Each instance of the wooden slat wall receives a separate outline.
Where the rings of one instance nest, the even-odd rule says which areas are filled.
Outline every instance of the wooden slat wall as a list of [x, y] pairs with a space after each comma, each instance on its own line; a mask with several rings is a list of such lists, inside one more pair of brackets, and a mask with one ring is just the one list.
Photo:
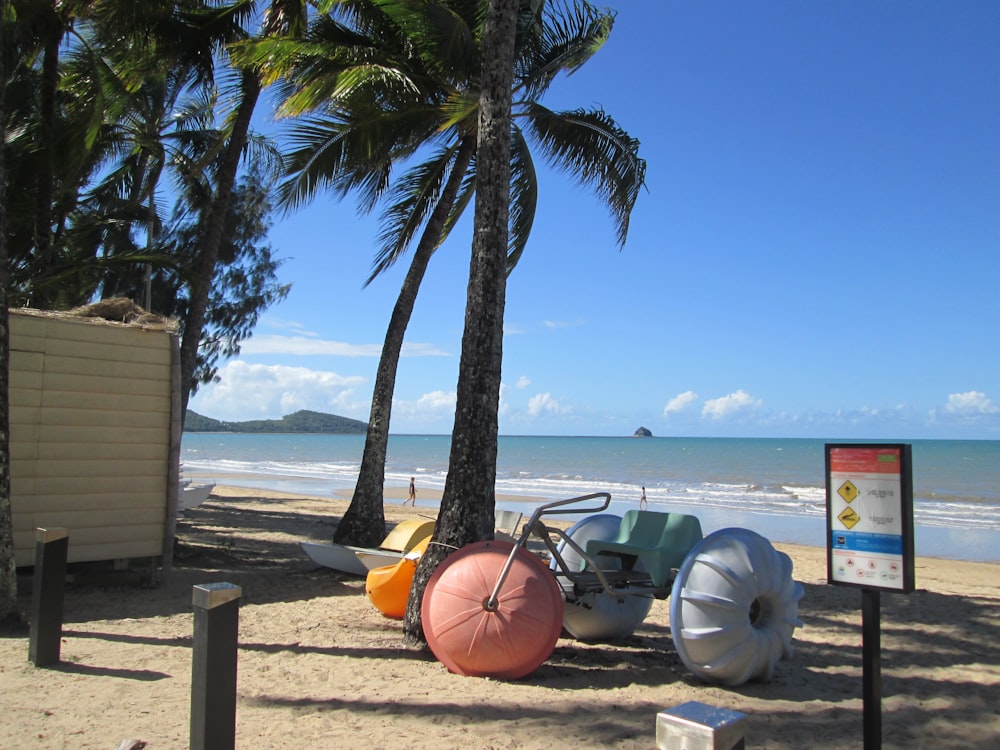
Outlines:
[[34, 564], [35, 528], [66, 527], [70, 533], [69, 562], [162, 556], [173, 522], [168, 513], [171, 481], [176, 498], [177, 447], [172, 445], [171, 419], [176, 405], [172, 375], [176, 338], [172, 332], [81, 318], [47, 316], [14, 310], [10, 314], [10, 389], [12, 505], [16, 564], [22, 566]]

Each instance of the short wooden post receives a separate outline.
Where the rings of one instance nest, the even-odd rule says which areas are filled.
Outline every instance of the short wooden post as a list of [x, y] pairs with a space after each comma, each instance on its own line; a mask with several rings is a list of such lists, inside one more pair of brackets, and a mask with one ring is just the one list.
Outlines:
[[214, 583], [193, 586], [194, 628], [190, 732], [190, 750], [233, 750], [235, 746], [238, 622], [241, 587], [228, 583]]
[[29, 659], [37, 667], [49, 666], [60, 662], [61, 635], [69, 534], [66, 528], [37, 528], [31, 614], [29, 633]]

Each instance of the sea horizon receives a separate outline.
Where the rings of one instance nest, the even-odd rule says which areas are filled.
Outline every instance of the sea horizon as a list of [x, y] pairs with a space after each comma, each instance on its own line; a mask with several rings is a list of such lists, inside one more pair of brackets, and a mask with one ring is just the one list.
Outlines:
[[[505, 498], [524, 498], [516, 502], [505, 501], [503, 507], [531, 514], [539, 500], [564, 499], [594, 492], [609, 492], [613, 498], [609, 512], [619, 513], [636, 506], [644, 486], [650, 510], [670, 510], [698, 515], [706, 532], [734, 526], [753, 529], [773, 541], [826, 546], [825, 444], [911, 444], [913, 455], [915, 549], [917, 556], [992, 562], [1000, 561], [1000, 441], [951, 439], [884, 440], [796, 438], [698, 438], [614, 436], [552, 436], [500, 435], [498, 441], [496, 494]], [[365, 435], [328, 435], [311, 433], [183, 433], [182, 460], [184, 475], [240, 487], [321, 496], [349, 497], [357, 481]], [[385, 475], [385, 488], [405, 487], [412, 475], [419, 489], [443, 491], [450, 452], [450, 434], [395, 434], [390, 436]]]

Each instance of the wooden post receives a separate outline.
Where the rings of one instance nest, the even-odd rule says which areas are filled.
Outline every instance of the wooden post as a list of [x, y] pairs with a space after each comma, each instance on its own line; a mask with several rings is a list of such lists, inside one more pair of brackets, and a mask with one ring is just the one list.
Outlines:
[[68, 549], [68, 530], [64, 528], [37, 529], [30, 628], [29, 633], [29, 659], [37, 667], [49, 666], [60, 662], [61, 634]]
[[238, 622], [241, 587], [228, 583], [216, 583], [193, 586], [194, 628], [190, 731], [190, 750], [233, 750], [235, 746]]

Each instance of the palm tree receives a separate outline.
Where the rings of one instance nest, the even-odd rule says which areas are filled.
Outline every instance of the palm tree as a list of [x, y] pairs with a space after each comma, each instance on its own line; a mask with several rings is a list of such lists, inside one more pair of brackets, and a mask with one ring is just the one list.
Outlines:
[[[227, 216], [242, 155], [246, 147], [252, 118], [262, 89], [263, 70], [242, 66], [238, 71], [239, 79], [238, 103], [231, 118], [228, 135], [223, 144], [213, 192], [207, 208], [203, 213], [200, 227], [199, 260], [191, 285], [190, 303], [185, 321], [180, 353], [182, 414], [185, 415], [189, 398], [197, 386], [196, 373], [199, 358], [198, 352], [205, 326], [211, 291], [212, 280], [215, 274]], [[305, 23], [305, 0], [272, 0], [265, 14], [260, 32], [260, 37], [297, 35]]]
[[54, 141], [56, 100], [58, 81], [59, 51], [66, 28], [65, 17], [54, 2], [50, 4], [37, 3], [30, 19], [35, 33], [42, 59], [40, 80], [39, 117], [37, 132], [38, 168], [37, 178], [34, 236], [35, 251], [43, 264], [49, 262], [52, 254], [51, 221], [55, 165], [55, 145]]
[[[137, 87], [130, 87], [122, 77], [109, 72], [102, 77], [104, 96], [109, 102], [109, 117], [100, 136], [102, 161], [105, 170], [101, 180], [78, 203], [64, 241], [81, 257], [96, 256], [118, 261], [104, 266], [94, 281], [100, 297], [121, 296], [141, 299], [141, 262], [128, 260], [143, 254], [148, 264], [156, 250], [155, 239], [162, 221], [159, 200], [168, 191], [164, 184], [169, 176], [175, 191], [196, 209], [208, 189], [208, 162], [221, 134], [215, 126], [215, 95], [206, 87], [193, 94], [189, 89], [190, 71], [178, 66], [144, 79]], [[145, 252], [137, 242], [136, 231], [146, 233]]]
[[[227, 46], [250, 36], [243, 26], [255, 18], [255, 0], [233, 0], [227, 4], [201, 0], [88, 3], [80, 1], [75, 6], [93, 5], [92, 42], [111, 58], [91, 81], [114, 89], [95, 92], [94, 97], [110, 94], [108, 101], [122, 105], [136, 127], [131, 134], [132, 152], [108, 178], [106, 188], [116, 180], [126, 188], [118, 191], [116, 204], [114, 190], [92, 198], [103, 201], [104, 226], [126, 230], [142, 220], [152, 233], [156, 227], [155, 193], [160, 173], [167, 162], [164, 126], [173, 126], [171, 137], [191, 141], [197, 134], [177, 126], [172, 106], [189, 87], [199, 87], [214, 106], [214, 93], [208, 94]], [[234, 105], [223, 129], [202, 127], [201, 136], [211, 135], [214, 143], [201, 143], [201, 160], [187, 177], [203, 180], [207, 197], [199, 206], [200, 225], [197, 261], [189, 278], [189, 304], [183, 327], [180, 352], [182, 415], [197, 384], [201, 342], [207, 323], [212, 288], [240, 166], [248, 147], [250, 125], [261, 90], [261, 72], [247, 67], [235, 71], [238, 79]], [[263, 14], [260, 35], [295, 33], [305, 22], [305, 0], [272, 0]], [[107, 132], [104, 157], [111, 153], [123, 132]], [[52, 224], [39, 210], [39, 223]], [[52, 203], [39, 191], [38, 203]], [[214, 116], [215, 112], [205, 109], [198, 116]]]
[[[79, 40], [74, 30], [88, 4], [84, 2], [31, 2], [15, 0], [4, 8], [16, 22], [8, 25], [7, 112], [11, 126], [8, 130], [8, 196], [13, 197], [14, 205], [8, 206], [8, 261], [22, 270], [22, 276], [57, 265], [58, 252], [53, 235], [60, 195], [67, 177], [67, 164], [77, 160], [66, 156], [70, 150], [79, 152], [84, 140], [78, 137], [78, 129], [66, 130], [66, 110], [77, 102], [67, 102], [62, 90], [60, 52]], [[54, 301], [43, 283], [32, 283], [28, 290], [31, 304], [44, 308]]]
[[517, 0], [491, 0], [484, 34], [482, 84], [480, 96], [477, 156], [480, 183], [476, 198], [472, 254], [449, 468], [433, 539], [418, 564], [407, 605], [404, 628], [408, 640], [423, 642], [421, 610], [424, 589], [435, 568], [453, 549], [492, 536], [494, 508], [502, 341], [505, 300], [511, 148], [510, 130]]
[[[15, 185], [14, 227], [9, 227], [9, 252], [18, 296], [24, 303], [53, 308], [72, 306], [93, 292], [97, 277], [93, 261], [105, 239], [131, 235], [134, 225], [151, 223], [147, 215], [163, 163], [155, 160], [169, 126], [176, 126], [169, 109], [191, 82], [205, 75], [193, 62], [167, 55], [156, 39], [176, 36], [176, 17], [198, 17], [202, 0], [152, 0], [139, 4], [129, 0], [46, 2], [14, 1], [14, 11], [20, 6], [17, 65], [11, 73], [10, 115], [16, 126], [11, 143], [9, 185]], [[80, 215], [81, 194], [89, 189], [92, 206], [100, 211], [105, 234], [90, 243], [66, 236]], [[92, 187], [97, 177], [110, 168], [103, 189], [118, 181], [113, 192]], [[123, 150], [133, 150], [126, 169], [113, 166]], [[72, 276], [79, 277], [80, 289], [72, 289]]]
[[[309, 115], [293, 128], [285, 202], [292, 208], [326, 187], [341, 195], [358, 189], [363, 212], [385, 203], [379, 249], [368, 284], [405, 254], [419, 230], [420, 236], [389, 323], [377, 372], [364, 453], [352, 502], [337, 529], [334, 541], [362, 545], [376, 545], [384, 535], [383, 488], [392, 399], [403, 338], [428, 263], [476, 192], [480, 70], [486, 1], [439, 0], [426, 3], [357, 0], [333, 4], [346, 25], [321, 15], [301, 44], [269, 43], [247, 50], [251, 60], [272, 65], [272, 79], [284, 78], [284, 115]], [[627, 234], [629, 216], [644, 179], [645, 162], [637, 156], [638, 143], [601, 110], [551, 111], [538, 102], [559, 72], [573, 73], [601, 47], [611, 31], [614, 15], [596, 10], [584, 0], [571, 3], [522, 0], [518, 3], [515, 76], [516, 115], [511, 124], [510, 238], [507, 267], [512, 268], [525, 248], [535, 212], [537, 181], [528, 141], [532, 140], [549, 161], [594, 189], [611, 210], [620, 245]], [[391, 169], [400, 164], [407, 166], [403, 177], [393, 183]]]
[[[212, 284], [226, 250], [237, 176], [251, 145], [249, 125], [260, 90], [260, 71], [236, 70], [241, 82], [228, 122], [218, 125], [220, 99], [214, 86], [225, 45], [249, 36], [242, 26], [254, 18], [254, 0], [233, 0], [228, 3], [176, 0], [41, 3], [16, 0], [32, 13], [18, 20], [19, 36], [18, 109], [17, 174], [26, 190], [10, 191], [18, 196], [16, 244], [9, 262], [21, 302], [66, 307], [86, 301], [95, 293], [114, 292], [140, 298], [142, 260], [183, 268], [188, 286], [182, 343], [182, 391], [184, 402], [207, 371], [206, 362], [229, 345], [202, 348], [204, 334], [216, 325]], [[169, 168], [179, 195], [200, 222], [196, 254], [182, 263], [164, 256], [162, 244], [152, 242], [160, 222], [158, 197], [167, 192], [160, 181]], [[53, 25], [71, 44], [64, 44], [53, 138], [43, 138], [42, 76], [41, 51]], [[263, 16], [262, 34], [304, 25], [304, 0], [273, 0]], [[50, 140], [63, 148], [56, 159], [61, 169], [49, 180], [41, 158], [48, 152], [37, 144]], [[36, 239], [38, 226], [55, 227], [47, 251]], [[43, 184], [52, 184], [55, 198], [40, 199]], [[147, 234], [147, 247], [137, 245], [136, 231]]]
[[[66, 68], [62, 57], [98, 59], [97, 50], [104, 46], [120, 50], [122, 59], [129, 59], [120, 48], [146, 38], [156, 24], [173, 14], [196, 14], [202, 0], [148, 0], [140, 5], [131, 0], [10, 0], [9, 11], [17, 20], [13, 35], [17, 55], [15, 69], [10, 72], [18, 86], [13, 109], [19, 124], [14, 138], [18, 142], [15, 174], [21, 177], [16, 216], [23, 234], [20, 243], [7, 249], [17, 263], [30, 254], [32, 282], [26, 289], [32, 305], [45, 308], [62, 306], [60, 285], [49, 283], [53, 268], [66, 266], [57, 234], [80, 187], [98, 163], [91, 158], [96, 132], [103, 117], [103, 98], [96, 88], [81, 94], [65, 86]], [[26, 234], [24, 224], [31, 224]], [[146, 54], [147, 61], [156, 56]]]
[[9, 321], [7, 297], [8, 283], [6, 237], [6, 207], [5, 192], [6, 178], [4, 154], [5, 150], [5, 85], [6, 81], [5, 60], [5, 48], [6, 26], [4, 13], [0, 12], [0, 627], [9, 621], [17, 621], [17, 583], [12, 524], [10, 461], [8, 384], [9, 380]]

